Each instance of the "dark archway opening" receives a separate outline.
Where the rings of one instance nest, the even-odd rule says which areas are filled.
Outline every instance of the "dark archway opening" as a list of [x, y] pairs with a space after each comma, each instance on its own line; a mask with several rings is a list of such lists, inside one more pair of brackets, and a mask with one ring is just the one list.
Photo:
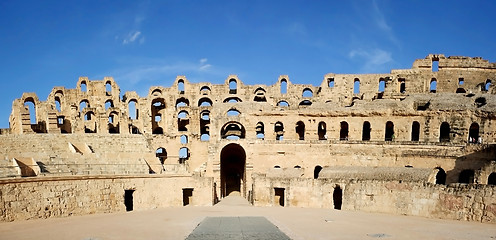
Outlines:
[[488, 183], [486, 184], [491, 185], [496, 185], [496, 172], [494, 172], [490, 174], [488, 178]]
[[449, 142], [450, 140], [450, 126], [447, 122], [443, 122], [440, 127], [440, 134], [439, 141], [442, 142]]
[[326, 127], [326, 123], [324, 122], [320, 122], [318, 126], [318, 132], [319, 140], [327, 140]]
[[334, 189], [333, 193], [333, 197], [334, 209], [341, 210], [342, 204], [342, 190], [338, 184]]
[[234, 192], [239, 192], [243, 197], [245, 190], [245, 174], [246, 158], [246, 154], [244, 150], [240, 145], [232, 143], [224, 147], [221, 152], [221, 197], [225, 197]]
[[315, 165], [314, 172], [314, 179], [317, 179], [318, 178], [320, 173], [322, 169], [322, 167], [318, 165], [316, 167]]
[[469, 143], [478, 143], [479, 141], [479, 125], [476, 123], [472, 123], [469, 129]]
[[436, 168], [438, 171], [436, 175], [436, 182], [434, 183], [439, 184], [446, 184], [446, 173], [443, 168], [438, 167]]
[[348, 123], [343, 121], [343, 122], [340, 123], [340, 140], [348, 140]]
[[385, 141], [393, 141], [395, 137], [394, 134], [394, 126], [393, 122], [389, 121], [386, 123], [385, 136]]
[[125, 190], [124, 198], [124, 202], [126, 209], [126, 211], [133, 211], [133, 194], [135, 190]]
[[459, 176], [459, 183], [471, 184], [474, 183], [474, 177], [475, 173], [474, 170], [468, 169], [466, 169], [461, 172]]
[[303, 122], [299, 121], [296, 125], [296, 126], [295, 130], [298, 135], [299, 139], [300, 140], [304, 140], [305, 136], [305, 126]]
[[367, 121], [366, 120], [363, 124], [362, 135], [362, 141], [369, 141], [370, 139], [370, 134], [371, 130], [370, 123]]
[[420, 131], [420, 126], [419, 122], [415, 121], [412, 124], [411, 141], [419, 141]]

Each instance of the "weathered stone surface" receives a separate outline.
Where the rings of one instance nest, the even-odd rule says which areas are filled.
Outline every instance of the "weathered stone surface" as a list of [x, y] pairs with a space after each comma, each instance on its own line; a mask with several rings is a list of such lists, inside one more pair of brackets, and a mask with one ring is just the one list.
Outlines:
[[[415, 60], [411, 69], [399, 69], [383, 74], [326, 74], [320, 86], [293, 83], [283, 74], [274, 85], [246, 85], [235, 75], [228, 76], [224, 84], [194, 83], [179, 75], [171, 87], [153, 86], [145, 97], [133, 92], [125, 92], [122, 97], [117, 83], [110, 76], [100, 80], [79, 79], [75, 88], [55, 87], [44, 102], [34, 93], [25, 93], [13, 102], [9, 129], [0, 129], [0, 177], [8, 179], [0, 182], [0, 192], [6, 220], [25, 219], [123, 210], [123, 183], [134, 183], [146, 207], [167, 206], [173, 200], [158, 201], [165, 196], [155, 194], [154, 188], [169, 191], [168, 187], [174, 188], [169, 199], [195, 204], [212, 203], [234, 191], [258, 205], [276, 205], [333, 208], [333, 194], [341, 195], [343, 209], [350, 209], [490, 222], [495, 222], [493, 197], [496, 180], [496, 91], [493, 85], [496, 80], [496, 64], [477, 57], [449, 57], [433, 53], [424, 59]], [[437, 60], [439, 68], [431, 69]]]

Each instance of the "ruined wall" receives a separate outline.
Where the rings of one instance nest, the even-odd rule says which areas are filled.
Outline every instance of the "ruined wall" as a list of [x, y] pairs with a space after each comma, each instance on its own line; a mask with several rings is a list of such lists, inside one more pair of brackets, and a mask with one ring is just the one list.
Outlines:
[[[448, 219], [496, 223], [496, 186], [455, 184], [449, 186], [422, 182], [399, 181], [362, 180], [323, 178], [315, 179], [295, 178], [267, 177], [263, 175], [257, 175], [254, 179], [253, 202], [255, 206], [279, 206], [279, 199], [276, 195], [275, 188], [284, 189], [284, 206], [297, 207], [335, 208], [335, 203], [342, 201], [341, 209], [417, 216]], [[334, 192], [337, 186], [342, 190], [342, 198], [336, 199]]]
[[138, 210], [177, 206], [183, 206], [183, 189], [193, 189], [192, 197], [188, 200], [190, 205], [199, 206], [210, 206], [213, 202], [213, 186], [211, 178], [188, 177], [126, 177], [108, 176], [106, 177], [83, 177], [61, 178], [44, 178], [16, 180], [0, 180], [0, 221], [12, 221], [54, 217], [63, 217], [99, 213], [121, 212], [126, 211], [125, 198], [125, 190], [135, 190], [133, 194], [133, 210]]

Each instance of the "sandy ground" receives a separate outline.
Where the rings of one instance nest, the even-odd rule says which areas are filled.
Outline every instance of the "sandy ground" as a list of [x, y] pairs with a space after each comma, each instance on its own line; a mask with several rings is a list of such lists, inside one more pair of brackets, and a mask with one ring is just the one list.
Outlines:
[[206, 216], [261, 216], [265, 217], [291, 238], [298, 239], [424, 239], [496, 239], [496, 225], [470, 222], [421, 218], [421, 217], [402, 216], [327, 209], [270, 207], [252, 207], [242, 198], [233, 196], [225, 199], [220, 203], [211, 207], [179, 207], [106, 214], [99, 214], [61, 218], [0, 223], [0, 239], [12, 240], [17, 239], [74, 239], [87, 240], [166, 239], [185, 239]]

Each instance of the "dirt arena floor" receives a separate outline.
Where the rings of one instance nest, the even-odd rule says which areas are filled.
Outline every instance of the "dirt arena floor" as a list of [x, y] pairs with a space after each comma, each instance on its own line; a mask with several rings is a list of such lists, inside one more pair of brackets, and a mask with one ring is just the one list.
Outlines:
[[267, 219], [291, 239], [403, 239], [496, 239], [496, 225], [472, 222], [432, 219], [417, 217], [392, 215], [328, 209], [277, 207], [252, 207], [241, 197], [231, 196], [226, 198], [220, 203], [211, 207], [175, 207], [150, 210], [137, 210], [130, 212], [126, 212], [36, 220], [0, 223], [0, 239], [11, 240], [19, 239], [34, 240], [46, 239], [55, 240], [61, 239], [93, 240], [178, 239], [186, 239], [205, 217], [261, 216]]

